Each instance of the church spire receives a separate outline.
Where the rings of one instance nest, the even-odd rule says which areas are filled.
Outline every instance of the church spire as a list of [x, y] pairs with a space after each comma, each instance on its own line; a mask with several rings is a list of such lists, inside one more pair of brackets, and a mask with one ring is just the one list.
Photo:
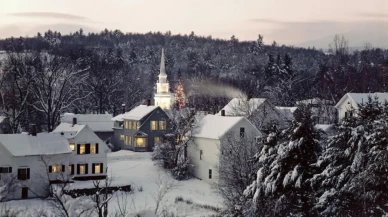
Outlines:
[[164, 48], [162, 48], [161, 60], [160, 67], [160, 74], [158, 75], [166, 75], [165, 62]]

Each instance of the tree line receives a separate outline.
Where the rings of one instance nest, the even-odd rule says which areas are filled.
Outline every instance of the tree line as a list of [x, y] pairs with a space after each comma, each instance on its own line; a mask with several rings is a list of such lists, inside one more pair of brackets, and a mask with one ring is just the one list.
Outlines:
[[[0, 49], [6, 52], [1, 54], [0, 95], [0, 108], [2, 115], [9, 117], [13, 133], [27, 128], [30, 122], [35, 122], [40, 130], [52, 130], [59, 121], [59, 115], [64, 112], [87, 113], [111, 113], [115, 115], [119, 112], [121, 104], [126, 103], [129, 109], [153, 97], [154, 89], [159, 69], [161, 47], [166, 48], [166, 65], [172, 93], [180, 71], [188, 107], [213, 113], [217, 112], [233, 97], [229, 90], [234, 89], [253, 96], [269, 98], [275, 105], [290, 106], [294, 105], [295, 101], [312, 97], [320, 97], [337, 101], [345, 92], [381, 92], [386, 91], [388, 56], [387, 50], [367, 46], [361, 51], [350, 52], [346, 38], [335, 36], [329, 53], [313, 48], [300, 48], [281, 45], [275, 42], [267, 43], [261, 34], [255, 41], [240, 41], [233, 35], [230, 40], [214, 39], [210, 37], [197, 36], [194, 32], [188, 35], [172, 35], [171, 32], [139, 34], [105, 30], [99, 33], [85, 33], [82, 29], [66, 36], [51, 30], [33, 37], [8, 38], [0, 41]], [[210, 92], [197, 91], [209, 84], [214, 87]]]

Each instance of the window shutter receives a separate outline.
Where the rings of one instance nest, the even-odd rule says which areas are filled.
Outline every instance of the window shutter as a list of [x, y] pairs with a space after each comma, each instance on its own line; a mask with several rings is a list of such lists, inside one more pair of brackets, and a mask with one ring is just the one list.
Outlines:
[[97, 143], [95, 144], [96, 148], [96, 154], [100, 153], [99, 152], [99, 144]]
[[[85, 164], [85, 174], [88, 174], [88, 164]], [[90, 146], [89, 145], [89, 147], [90, 147]]]
[[103, 165], [103, 163], [100, 163], [100, 173], [105, 173]]
[[9, 173], [12, 173], [12, 167], [9, 167]]
[[27, 179], [30, 179], [30, 168], [27, 168]]
[[90, 154], [90, 144], [85, 144], [85, 154]]
[[2, 167], [0, 167], [0, 174], [5, 172], [3, 172], [4, 170], [4, 168]]
[[21, 173], [21, 169], [18, 169], [18, 178], [20, 181], [22, 177], [20, 176], [22, 176]]
[[62, 165], [62, 172], [65, 172], [65, 165]]
[[80, 144], [77, 144], [77, 154], [80, 154]]
[[52, 166], [49, 166], [48, 171], [49, 169], [49, 173], [52, 173]]
[[74, 175], [74, 164], [72, 164], [71, 167], [71, 175]]
[[77, 174], [80, 174], [80, 164], [77, 164]]
[[93, 162], [92, 167], [92, 174], [95, 174], [95, 164]]

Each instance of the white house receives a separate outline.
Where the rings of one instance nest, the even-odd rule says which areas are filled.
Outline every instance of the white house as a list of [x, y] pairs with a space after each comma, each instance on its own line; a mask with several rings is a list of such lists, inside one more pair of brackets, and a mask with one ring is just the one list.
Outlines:
[[170, 92], [169, 88], [170, 90], [169, 84], [167, 80], [167, 76], [166, 71], [165, 64], [164, 49], [162, 49], [161, 60], [160, 69], [160, 73], [158, 77], [159, 78], [156, 84], [156, 92], [154, 98], [154, 102], [156, 106], [160, 106], [163, 109], [171, 109], [174, 103], [175, 99], [174, 94]]
[[226, 116], [238, 116], [245, 117], [253, 123], [256, 127], [260, 128], [271, 122], [282, 122], [282, 118], [279, 112], [267, 99], [263, 98], [248, 98], [250, 99], [242, 98], [234, 98], [216, 115], [221, 115], [223, 110]]
[[197, 128], [195, 128], [192, 136], [193, 142], [188, 147], [187, 153], [190, 161], [194, 166], [191, 172], [197, 178], [209, 183], [218, 182], [218, 175], [217, 168], [219, 163], [220, 149], [221, 144], [228, 136], [233, 135], [238, 139], [242, 137], [252, 136], [256, 137], [262, 135], [259, 131], [249, 120], [244, 117], [227, 116], [217, 115], [207, 115], [198, 123]]
[[29, 134], [0, 134], [0, 186], [7, 192], [3, 192], [3, 200], [31, 198], [36, 197], [43, 197], [48, 195], [48, 187], [49, 181], [63, 180], [62, 178], [67, 176], [68, 172], [69, 161], [72, 152], [66, 139], [59, 135], [43, 133], [37, 134], [33, 133]]
[[61, 123], [67, 123], [72, 124], [73, 118], [76, 118], [78, 124], [88, 125], [92, 130], [101, 140], [106, 141], [110, 141], [110, 140], [113, 136], [113, 129], [114, 121], [112, 120], [113, 116], [110, 114], [80, 114], [66, 113], [61, 116]]
[[338, 112], [338, 119], [341, 120], [346, 117], [351, 117], [349, 116], [358, 115], [355, 113], [359, 110], [358, 104], [361, 104], [367, 102], [369, 97], [371, 97], [374, 101], [377, 96], [377, 100], [382, 103], [388, 102], [388, 93], [346, 93], [335, 106]]
[[105, 142], [102, 141], [92, 130], [88, 125], [77, 124], [77, 120], [75, 117], [72, 124], [66, 123], [61, 123], [52, 133], [61, 135], [68, 140], [68, 144], [72, 152], [70, 159], [69, 168], [70, 174], [75, 180], [79, 180], [100, 179], [106, 177], [107, 160], [107, 156], [108, 148]]

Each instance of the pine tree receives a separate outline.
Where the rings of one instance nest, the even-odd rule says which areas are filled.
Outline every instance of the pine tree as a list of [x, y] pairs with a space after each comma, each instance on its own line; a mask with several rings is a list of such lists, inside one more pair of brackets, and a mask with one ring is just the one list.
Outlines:
[[313, 202], [309, 180], [315, 174], [316, 168], [314, 164], [317, 160], [320, 149], [318, 141], [320, 134], [314, 127], [311, 120], [311, 113], [309, 107], [300, 107], [295, 115], [295, 120], [289, 128], [282, 133], [285, 137], [286, 141], [282, 142], [278, 145], [273, 145], [276, 143], [274, 139], [276, 134], [271, 134], [267, 140], [267, 144], [260, 153], [256, 157], [263, 166], [258, 170], [257, 179], [247, 189], [245, 194], [253, 197], [253, 201], [257, 208], [260, 216], [310, 216]]
[[318, 166], [322, 168], [321, 172], [312, 179], [313, 188], [317, 189], [317, 203], [314, 208], [319, 212], [320, 216], [381, 216], [388, 213], [388, 178], [387, 174], [388, 170], [388, 152], [387, 148], [388, 128], [388, 117], [385, 112], [387, 108], [387, 104], [382, 105], [375, 99], [369, 98], [367, 102], [359, 105], [359, 111], [357, 117], [348, 118], [340, 127], [340, 133], [329, 140], [328, 144], [323, 154], [318, 161]]

